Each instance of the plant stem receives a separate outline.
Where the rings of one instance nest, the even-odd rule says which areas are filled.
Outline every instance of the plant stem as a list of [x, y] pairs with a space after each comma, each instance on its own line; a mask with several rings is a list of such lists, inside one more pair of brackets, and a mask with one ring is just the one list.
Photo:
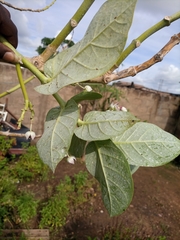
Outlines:
[[139, 46], [140, 46], [140, 44], [150, 36], [161, 29], [165, 27], [170, 25], [173, 22], [180, 18], [180, 12], [178, 12], [169, 17], [166, 17], [162, 20], [147, 30], [137, 38], [134, 40], [132, 42], [122, 53], [116, 63], [111, 69], [111, 71], [115, 70], [124, 60], [131, 52]]
[[16, 60], [17, 58], [19, 63], [23, 63], [23, 66], [27, 68], [39, 79], [42, 84], [44, 84], [50, 81], [50, 79], [48, 78], [37, 69], [29, 60], [24, 57], [9, 43], [4, 37], [0, 35], [0, 42], [1, 42], [9, 48], [15, 53], [16, 58]]
[[25, 112], [28, 110], [29, 106], [29, 100], [28, 96], [24, 83], [21, 70], [21, 67], [19, 63], [16, 64], [16, 69], [20, 85], [23, 95], [25, 104], [24, 109], [23, 107], [22, 112], [20, 118], [18, 120], [18, 129], [22, 128], [21, 127], [22, 122], [24, 118]]
[[[62, 30], [54, 40], [45, 50], [40, 56], [42, 57], [44, 63], [51, 57], [60, 45], [65, 39], [68, 35], [77, 25], [81, 20], [95, 0], [84, 0], [80, 7], [79, 8], [71, 19]], [[72, 20], [77, 24], [73, 25], [71, 23]]]
[[24, 57], [21, 59], [21, 60], [23, 64], [23, 66], [29, 69], [39, 80], [42, 84], [44, 84], [50, 82], [51, 80], [52, 79], [48, 78], [35, 67], [29, 60]]
[[0, 0], [0, 3], [4, 4], [3, 3], [7, 6], [20, 11], [25, 11], [36, 12], [40, 12], [45, 11], [51, 7], [56, 1], [57, 0], [54, 0], [50, 3], [52, 4], [50, 4], [45, 7], [41, 9], [37, 9], [35, 10], [28, 8], [20, 8], [16, 7], [11, 4], [7, 2], [5, 4], [4, 0]]
[[[17, 90], [21, 87], [19, 83], [18, 85], [17, 85], [14, 87], [0, 94], [0, 98], [1, 98]], [[23, 82], [25, 83], [23, 84], [27, 84], [29, 82], [34, 78], [36, 77], [34, 76], [32, 76]]]
[[84, 121], [83, 121], [80, 119], [79, 118], [77, 123], [79, 127], [80, 126], [84, 125]]
[[[44, 84], [50, 81], [50, 78], [45, 77], [29, 60], [24, 57], [18, 52], [16, 50], [4, 37], [0, 35], [0, 42], [1, 42], [12, 50], [15, 54], [17, 59], [19, 59], [19, 63], [16, 63], [16, 69], [18, 76], [20, 85], [19, 83], [19, 85], [4, 93], [0, 94], [0, 98], [5, 96], [11, 92], [12, 92], [16, 90], [20, 87], [21, 87], [24, 97], [25, 101], [25, 104], [27, 104], [26, 98], [27, 100], [28, 98], [25, 86], [24, 84], [30, 81], [31, 79], [24, 81], [23, 80], [22, 74], [21, 72], [20, 61], [23, 65], [23, 66], [30, 70], [39, 80], [42, 84]], [[65, 103], [63, 99], [56, 93], [52, 95], [57, 101], [62, 108], [65, 106]], [[29, 103], [24, 109], [25, 111], [29, 108]], [[22, 114], [24, 117], [24, 112]], [[19, 118], [22, 119], [22, 118], [23, 117]], [[27, 109], [26, 108], [27, 106]], [[32, 114], [32, 111], [31, 112]]]
[[16, 69], [20, 85], [24, 98], [25, 101], [29, 101], [28, 95], [25, 87], [22, 75], [21, 68], [20, 64], [18, 62], [16, 65]]
[[62, 110], [63, 109], [64, 109], [66, 103], [60, 96], [60, 94], [59, 96], [56, 92], [54, 95], [53, 93], [53, 96], [59, 104]]

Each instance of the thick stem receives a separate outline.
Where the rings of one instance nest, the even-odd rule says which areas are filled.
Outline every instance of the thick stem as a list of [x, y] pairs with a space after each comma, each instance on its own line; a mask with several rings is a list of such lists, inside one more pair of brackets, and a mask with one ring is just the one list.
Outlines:
[[[49, 46], [50, 47], [46, 48], [44, 52], [40, 55], [43, 59], [44, 64], [52, 55], [53, 55], [56, 50], [64, 40], [67, 36], [77, 25], [78, 24], [89, 9], [95, 0], [84, 0], [80, 7], [79, 8], [71, 19], [62, 30], [54, 40]], [[74, 22], [77, 24], [72, 24], [72, 22]]]
[[53, 96], [59, 104], [62, 110], [63, 109], [64, 109], [66, 102], [56, 93], [54, 94], [53, 95]]
[[180, 18], [180, 12], [178, 12], [169, 17], [166, 17], [162, 20], [150, 28], [142, 34], [139, 37], [132, 41], [132, 42], [122, 53], [116, 63], [112, 68], [111, 71], [115, 70], [124, 60], [133, 50], [140, 46], [140, 44], [150, 36], [161, 29], [165, 27], [170, 25], [173, 22]]
[[24, 57], [9, 43], [4, 37], [0, 35], [0, 42], [2, 43], [12, 50], [15, 54], [15, 59], [17, 60], [17, 64], [18, 63], [24, 64], [22, 65], [27, 68], [39, 79], [42, 84], [44, 84], [50, 81], [49, 78], [48, 78], [37, 69], [29, 60]]

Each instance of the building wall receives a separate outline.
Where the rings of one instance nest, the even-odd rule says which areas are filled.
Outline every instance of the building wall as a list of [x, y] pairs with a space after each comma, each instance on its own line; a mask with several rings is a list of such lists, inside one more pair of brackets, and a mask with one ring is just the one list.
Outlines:
[[[123, 93], [124, 97], [120, 101], [120, 105], [124, 106], [132, 112], [136, 116], [142, 120], [155, 124], [167, 131], [174, 134], [180, 138], [180, 97], [176, 96], [166, 93], [155, 91], [141, 87], [135, 85], [132, 87], [117, 85], [117, 88]], [[34, 120], [33, 129], [37, 134], [41, 134], [43, 132], [44, 120], [48, 110], [58, 105], [52, 96], [42, 95], [38, 93], [34, 90], [35, 86], [40, 85], [39, 81], [35, 78], [35, 79], [27, 84], [27, 89], [30, 100], [34, 106], [35, 114]], [[14, 66], [4, 63], [0, 63], [0, 94], [3, 92], [8, 90], [18, 84], [18, 80]], [[8, 98], [8, 108], [13, 114], [19, 118], [22, 109], [24, 105], [22, 94], [20, 89], [0, 99], [0, 103], [5, 103]], [[76, 93], [79, 92], [79, 88], [67, 87], [59, 91], [64, 100], [68, 99]], [[28, 111], [22, 124], [29, 127], [30, 121], [30, 115]], [[27, 69], [23, 69], [23, 76], [25, 80], [32, 75]]]

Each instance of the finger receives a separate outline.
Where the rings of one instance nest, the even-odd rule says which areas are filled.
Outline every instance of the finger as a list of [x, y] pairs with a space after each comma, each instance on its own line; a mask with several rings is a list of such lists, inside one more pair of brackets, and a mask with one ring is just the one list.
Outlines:
[[16, 58], [14, 53], [7, 47], [1, 43], [0, 44], [0, 59], [2, 59], [7, 62], [12, 62], [10, 63], [16, 62]]
[[1, 42], [0, 44], [0, 58], [4, 58], [3, 57], [6, 51], [7, 52], [11, 52], [11, 50], [3, 44]]
[[0, 7], [0, 34], [2, 34], [6, 39], [9, 42], [16, 48], [17, 47], [18, 39], [18, 32], [16, 27], [14, 23], [11, 21], [9, 12], [8, 12], [6, 8], [4, 8], [1, 4]]

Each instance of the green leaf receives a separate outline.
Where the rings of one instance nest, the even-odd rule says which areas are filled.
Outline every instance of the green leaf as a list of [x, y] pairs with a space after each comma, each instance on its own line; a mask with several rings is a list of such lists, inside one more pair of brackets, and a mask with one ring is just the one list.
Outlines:
[[121, 134], [135, 123], [138, 119], [128, 112], [118, 111], [107, 111], [103, 112], [97, 111], [91, 111], [85, 115], [83, 120], [84, 121], [80, 122], [81, 126], [75, 129], [75, 132], [76, 136], [84, 140], [89, 141], [102, 140], [106, 140], [111, 138], [116, 135]]
[[94, 92], [84, 92], [84, 91], [76, 95], [71, 98], [72, 99], [77, 103], [78, 103], [85, 100], [94, 100], [102, 98], [102, 95], [98, 93]]
[[104, 204], [110, 215], [110, 216], [114, 216], [119, 214], [123, 212], [129, 205], [132, 199], [133, 193], [133, 186], [132, 177], [130, 171], [129, 165], [125, 157], [121, 151], [109, 140], [103, 141], [93, 142], [89, 143], [86, 149], [86, 156], [85, 158], [87, 170], [99, 181], [101, 188], [103, 200]]
[[149, 123], [145, 123], [141, 122], [142, 123], [137, 123], [126, 131], [120, 136], [113, 138], [113, 141], [120, 150], [124, 153], [128, 160], [129, 164], [140, 166], [145, 166], [152, 167], [164, 165], [172, 160], [180, 154], [180, 140], [175, 137], [169, 133], [166, 132], [160, 128], [154, 125]]
[[43, 94], [53, 94], [63, 87], [70, 84], [86, 81], [101, 75], [108, 71], [116, 62], [123, 50], [126, 42], [129, 29], [131, 25], [135, 6], [137, 0], [108, 0], [103, 5], [93, 19], [83, 39], [72, 47], [58, 54], [47, 62], [44, 67], [45, 74], [50, 77], [52, 81], [49, 83], [36, 87], [37, 91]]
[[[50, 113], [55, 114], [54, 113], [51, 108], [49, 115], [48, 119], [49, 120], [45, 122], [45, 130], [42, 136], [38, 142], [37, 145], [38, 151], [41, 158], [45, 164], [49, 165], [49, 166], [54, 172], [57, 165], [64, 157], [68, 155], [68, 150], [70, 146], [75, 127], [76, 127], [78, 118], [79, 116], [79, 112], [77, 104], [73, 101], [69, 101], [66, 105], [64, 110], [59, 112], [59, 113], [54, 120], [54, 114], [53, 116], [51, 121], [51, 115]], [[58, 110], [56, 113], [57, 114]]]
[[55, 107], [49, 110], [49, 112], [48, 112], [46, 117], [46, 121], [54, 120], [54, 119], [58, 118], [59, 115], [61, 110], [60, 107], [61, 106], [56, 106], [58, 107]]
[[83, 156], [85, 148], [86, 143], [87, 142], [83, 140], [78, 138], [76, 135], [73, 135], [72, 142], [71, 140], [71, 145], [69, 149], [69, 155], [75, 156], [77, 158], [81, 158]]

